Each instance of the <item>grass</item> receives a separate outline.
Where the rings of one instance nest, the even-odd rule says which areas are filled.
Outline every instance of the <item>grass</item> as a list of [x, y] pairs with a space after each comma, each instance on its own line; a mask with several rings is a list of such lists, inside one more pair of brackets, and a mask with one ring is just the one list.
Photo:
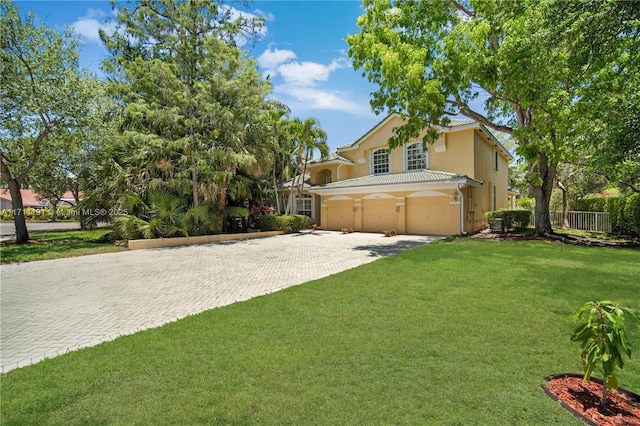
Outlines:
[[53, 259], [119, 251], [126, 249], [110, 244], [103, 244], [96, 242], [99, 238], [108, 233], [110, 229], [101, 228], [92, 230], [80, 230], [53, 232], [31, 233], [30, 237], [34, 242], [18, 245], [11, 243], [16, 240], [10, 240], [0, 245], [0, 264], [32, 261]]
[[[109, 424], [323, 424], [541, 425], [578, 425], [582, 424], [541, 391], [542, 378], [549, 374], [581, 371], [579, 345], [568, 339], [575, 326], [571, 316], [585, 300], [611, 299], [640, 308], [640, 252], [636, 250], [569, 246], [541, 241], [498, 241], [459, 239], [418, 248], [316, 281], [244, 302], [198, 314], [168, 325], [81, 350], [2, 375], [2, 425]], [[635, 353], [620, 376], [621, 386], [640, 391], [640, 360]], [[631, 345], [640, 349], [640, 327], [630, 324]]]

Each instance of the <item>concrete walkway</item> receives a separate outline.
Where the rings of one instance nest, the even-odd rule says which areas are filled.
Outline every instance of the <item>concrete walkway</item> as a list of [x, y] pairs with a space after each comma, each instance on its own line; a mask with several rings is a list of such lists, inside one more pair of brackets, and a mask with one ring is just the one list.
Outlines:
[[245, 300], [343, 271], [404, 250], [426, 244], [439, 238], [419, 236], [400, 236], [386, 238], [379, 234], [355, 233], [344, 235], [337, 232], [317, 231], [250, 240], [174, 248], [122, 252], [56, 260], [4, 265], [0, 266], [0, 372], [5, 372], [84, 347], [91, 346], [142, 330], [162, 325], [199, 312]]

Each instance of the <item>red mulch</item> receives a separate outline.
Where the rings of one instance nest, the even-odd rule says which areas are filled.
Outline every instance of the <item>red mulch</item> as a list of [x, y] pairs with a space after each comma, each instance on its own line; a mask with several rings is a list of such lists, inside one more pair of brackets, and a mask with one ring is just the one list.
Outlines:
[[599, 408], [602, 395], [602, 385], [593, 381], [585, 381], [579, 377], [555, 377], [545, 383], [544, 388], [558, 399], [594, 424], [600, 426], [640, 426], [640, 397], [630, 392], [625, 392], [621, 389], [608, 393], [608, 404], [603, 408]]

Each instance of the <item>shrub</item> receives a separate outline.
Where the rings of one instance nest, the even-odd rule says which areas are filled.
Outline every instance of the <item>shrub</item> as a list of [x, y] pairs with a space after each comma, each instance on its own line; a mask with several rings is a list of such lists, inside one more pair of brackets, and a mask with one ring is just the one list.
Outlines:
[[309, 227], [312, 221], [308, 216], [302, 215], [282, 215], [269, 214], [263, 215], [258, 219], [258, 229], [265, 231], [283, 231], [286, 233], [291, 233], [298, 232]]
[[602, 212], [606, 211], [606, 207], [608, 199], [600, 197], [598, 198], [592, 198], [591, 197], [577, 200], [573, 203], [572, 210], [577, 211], [598, 212]]
[[500, 227], [502, 232], [514, 230], [521, 230], [526, 228], [529, 224], [531, 219], [531, 211], [525, 210], [498, 210], [496, 211], [492, 211], [485, 213], [485, 219], [490, 223], [494, 220], [499, 219], [501, 224]]
[[250, 218], [251, 216], [251, 225], [258, 227], [258, 222], [260, 218], [265, 215], [273, 214], [275, 209], [271, 206], [265, 205], [263, 201], [259, 201], [258, 204], [251, 207]]
[[517, 198], [516, 202], [518, 209], [523, 210], [528, 210], [533, 211], [535, 207], [535, 199], [533, 198]]
[[606, 199], [605, 211], [609, 213], [611, 223], [614, 231], [620, 233], [636, 235], [640, 235], [640, 194], [636, 193], [630, 195], [618, 197], [614, 197]]

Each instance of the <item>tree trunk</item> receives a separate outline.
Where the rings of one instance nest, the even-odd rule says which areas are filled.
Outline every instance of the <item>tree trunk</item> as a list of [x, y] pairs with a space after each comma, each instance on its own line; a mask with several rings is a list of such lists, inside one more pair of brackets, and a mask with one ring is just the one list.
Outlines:
[[563, 210], [563, 229], [570, 229], [569, 218], [568, 219], [569, 214], [568, 195], [568, 191], [566, 187], [558, 180], [557, 183], [558, 188], [560, 188], [562, 192]]
[[56, 222], [57, 220], [57, 203], [52, 203], [52, 211], [51, 222]]
[[87, 228], [86, 224], [86, 220], [85, 216], [80, 214], [81, 213], [79, 207], [80, 205], [79, 186], [76, 184], [72, 186], [72, 193], [75, 201], [76, 215], [79, 221], [81, 230], [85, 230]]
[[14, 221], [16, 236], [16, 243], [21, 244], [28, 243], [29, 239], [28, 231], [26, 225], [25, 214], [20, 189], [20, 185], [13, 179], [5, 180], [9, 188], [12, 200], [12, 206], [14, 214]]
[[550, 217], [549, 209], [551, 196], [555, 177], [557, 164], [551, 163], [546, 153], [539, 153], [537, 161], [530, 163], [529, 170], [527, 176], [531, 192], [536, 202], [534, 214], [535, 218], [535, 236], [542, 237], [553, 233]]

